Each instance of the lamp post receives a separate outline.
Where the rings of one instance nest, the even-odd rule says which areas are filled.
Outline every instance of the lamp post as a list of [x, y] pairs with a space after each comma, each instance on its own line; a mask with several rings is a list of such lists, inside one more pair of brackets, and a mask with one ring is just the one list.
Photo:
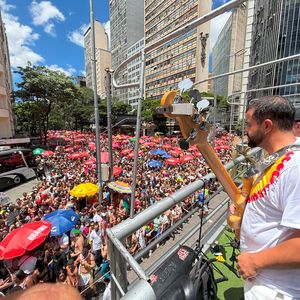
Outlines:
[[96, 158], [97, 172], [97, 176], [99, 188], [99, 202], [102, 202], [103, 198], [102, 191], [102, 177], [101, 166], [100, 139], [99, 116], [98, 99], [97, 90], [97, 81], [96, 68], [95, 41], [94, 24], [93, 1], [94, 0], [90, 0], [90, 6], [91, 40], [91, 59], [93, 84], [94, 104], [95, 118], [96, 140]]

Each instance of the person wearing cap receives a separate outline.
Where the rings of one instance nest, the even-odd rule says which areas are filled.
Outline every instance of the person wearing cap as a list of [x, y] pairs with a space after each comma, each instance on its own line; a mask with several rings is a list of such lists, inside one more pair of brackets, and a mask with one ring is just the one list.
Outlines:
[[296, 137], [300, 137], [300, 107], [298, 107], [297, 109], [296, 107], [294, 121], [293, 132]]

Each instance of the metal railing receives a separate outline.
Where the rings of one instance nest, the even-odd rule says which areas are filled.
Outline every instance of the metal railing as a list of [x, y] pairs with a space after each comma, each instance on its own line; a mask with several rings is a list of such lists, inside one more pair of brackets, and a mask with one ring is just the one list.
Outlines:
[[[154, 292], [148, 281], [149, 279], [148, 275], [133, 256], [129, 252], [123, 244], [126, 237], [127, 237], [155, 218], [182, 201], [203, 187], [205, 182], [215, 178], [214, 173], [209, 173], [201, 179], [194, 182], [169, 196], [164, 198], [159, 202], [149, 207], [134, 217], [126, 220], [112, 228], [107, 230], [108, 240], [108, 246], [111, 259], [111, 272], [112, 276], [111, 287], [111, 291], [112, 299], [119, 299], [124, 296], [124, 299], [140, 299], [156, 299]], [[139, 276], [137, 282], [128, 291], [127, 265]], [[225, 165], [225, 169], [229, 170], [236, 166], [241, 165], [241, 162], [245, 161], [245, 156], [241, 156]], [[250, 151], [249, 155], [259, 155], [261, 151], [257, 148]]]

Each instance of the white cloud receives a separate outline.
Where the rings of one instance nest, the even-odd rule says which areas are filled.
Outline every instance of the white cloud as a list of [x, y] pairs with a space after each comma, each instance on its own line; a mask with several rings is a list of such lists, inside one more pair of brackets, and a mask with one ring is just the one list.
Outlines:
[[89, 25], [90, 24], [82, 24], [79, 29], [73, 31], [68, 34], [68, 40], [77, 45], [81, 47], [84, 47], [84, 34], [87, 29], [88, 29]]
[[65, 69], [55, 64], [53, 65], [49, 65], [51, 66], [46, 65], [46, 67], [54, 71], [58, 71], [63, 73], [67, 75], [68, 76], [73, 76], [73, 75], [76, 71], [76, 69], [69, 65], [67, 69]]
[[81, 73], [83, 76], [86, 76], [86, 71], [84, 70], [82, 70]]
[[58, 21], [64, 21], [65, 19], [64, 15], [60, 12], [58, 8], [53, 5], [50, 1], [40, 1], [42, 2], [38, 3], [35, 1], [33, 1], [30, 7], [30, 12], [32, 16], [33, 20], [33, 24], [37, 26], [43, 26], [45, 32], [53, 36], [55, 36], [55, 29], [53, 21], [55, 20]]
[[229, 18], [232, 12], [228, 11], [216, 17], [211, 20], [210, 33], [210, 51], [212, 51], [212, 49], [214, 46], [221, 31]]
[[30, 47], [35, 45], [33, 44], [39, 39], [39, 35], [33, 31], [31, 27], [20, 23], [18, 17], [14, 16], [9, 12], [15, 7], [12, 5], [8, 5], [5, 0], [0, 0], [0, 4], [2, 11], [2, 17], [5, 25], [8, 41], [10, 57], [11, 67], [15, 68], [19, 66], [25, 67], [29, 61], [33, 64], [37, 64], [44, 61], [44, 58], [40, 55], [33, 51]]

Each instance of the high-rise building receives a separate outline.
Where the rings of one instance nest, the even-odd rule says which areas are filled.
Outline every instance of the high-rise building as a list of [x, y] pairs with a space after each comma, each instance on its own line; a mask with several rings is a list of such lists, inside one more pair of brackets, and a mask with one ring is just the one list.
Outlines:
[[13, 137], [15, 129], [14, 122], [14, 118], [13, 114], [11, 97], [12, 87], [12, 81], [8, 47], [7, 38], [4, 25], [2, 21], [1, 12], [0, 14], [0, 138], [8, 138]]
[[[105, 87], [105, 73], [106, 75], [105, 68], [111, 68], [111, 54], [109, 50], [109, 46], [108, 37], [103, 26], [100, 22], [96, 21], [93, 23], [95, 24], [94, 28], [95, 36], [95, 44], [96, 68], [97, 88], [97, 92], [101, 99], [106, 98]], [[93, 88], [92, 65], [91, 57], [92, 53], [91, 26], [89, 27], [84, 35], [84, 54], [85, 60], [86, 82], [86, 86], [89, 88]]]
[[[208, 77], [209, 38], [210, 30], [210, 22], [206, 22], [197, 28], [193, 29], [187, 33], [177, 37], [166, 43], [153, 49], [150, 53], [146, 53], [145, 68], [145, 85], [146, 99], [159, 99], [167, 90], [176, 89], [179, 82], [186, 78], [190, 78], [194, 83]], [[145, 0], [145, 48], [169, 33], [185, 25], [203, 15], [207, 13], [211, 10], [211, 0], [175, 0], [171, 1], [161, 0]], [[207, 82], [195, 86], [201, 91], [207, 91]]]
[[[127, 69], [128, 82], [131, 83], [135, 82], [139, 82], [141, 74], [140, 65], [141, 67], [141, 56], [140, 56], [128, 64]], [[138, 88], [129, 88], [128, 91], [128, 104], [129, 104], [135, 109], [137, 108], [138, 102], [140, 96], [140, 92]], [[128, 57], [129, 57], [135, 54], [140, 51], [144, 48], [144, 38], [142, 38], [142, 39], [133, 44], [128, 50]]]
[[[254, 7], [254, 16], [252, 32], [252, 41], [250, 63], [252, 66], [300, 53], [300, 26], [299, 22], [300, 4], [300, 0], [286, 0], [270, 1], [256, 0]], [[300, 59], [296, 59], [277, 64], [269, 65], [253, 70], [249, 74], [248, 90], [256, 89], [275, 86], [280, 86], [295, 83], [300, 81]], [[282, 95], [289, 98], [298, 106], [300, 105], [300, 85], [285, 87], [260, 91], [255, 91], [248, 95], [248, 99], [259, 97], [266, 95]]]
[[[249, 47], [247, 52], [245, 43], [246, 39], [246, 32], [248, 16], [248, 5], [243, 4], [233, 10], [233, 11], [219, 35], [212, 52], [212, 76], [223, 74], [232, 71], [242, 69], [243, 67], [245, 56], [249, 55]], [[233, 75], [219, 78], [212, 81], [212, 91], [229, 99], [230, 103], [235, 103], [231, 108], [231, 120], [232, 124], [236, 124], [238, 120], [240, 108], [243, 73], [238, 73]]]
[[[144, 36], [144, 0], [110, 0], [110, 19], [111, 39], [112, 69], [115, 70], [121, 63], [127, 59], [129, 51], [132, 53], [132, 46], [140, 48], [140, 44], [139, 42]], [[113, 96], [117, 97], [120, 100], [128, 103], [129, 99], [132, 95], [128, 95], [129, 91], [128, 89], [113, 89]], [[119, 84], [128, 83], [129, 79], [129, 75], [128, 68], [133, 68], [130, 66], [125, 66], [120, 72], [117, 80]], [[130, 89], [130, 93], [136, 93], [137, 88], [135, 89]], [[138, 69], [140, 69], [139, 65]]]

